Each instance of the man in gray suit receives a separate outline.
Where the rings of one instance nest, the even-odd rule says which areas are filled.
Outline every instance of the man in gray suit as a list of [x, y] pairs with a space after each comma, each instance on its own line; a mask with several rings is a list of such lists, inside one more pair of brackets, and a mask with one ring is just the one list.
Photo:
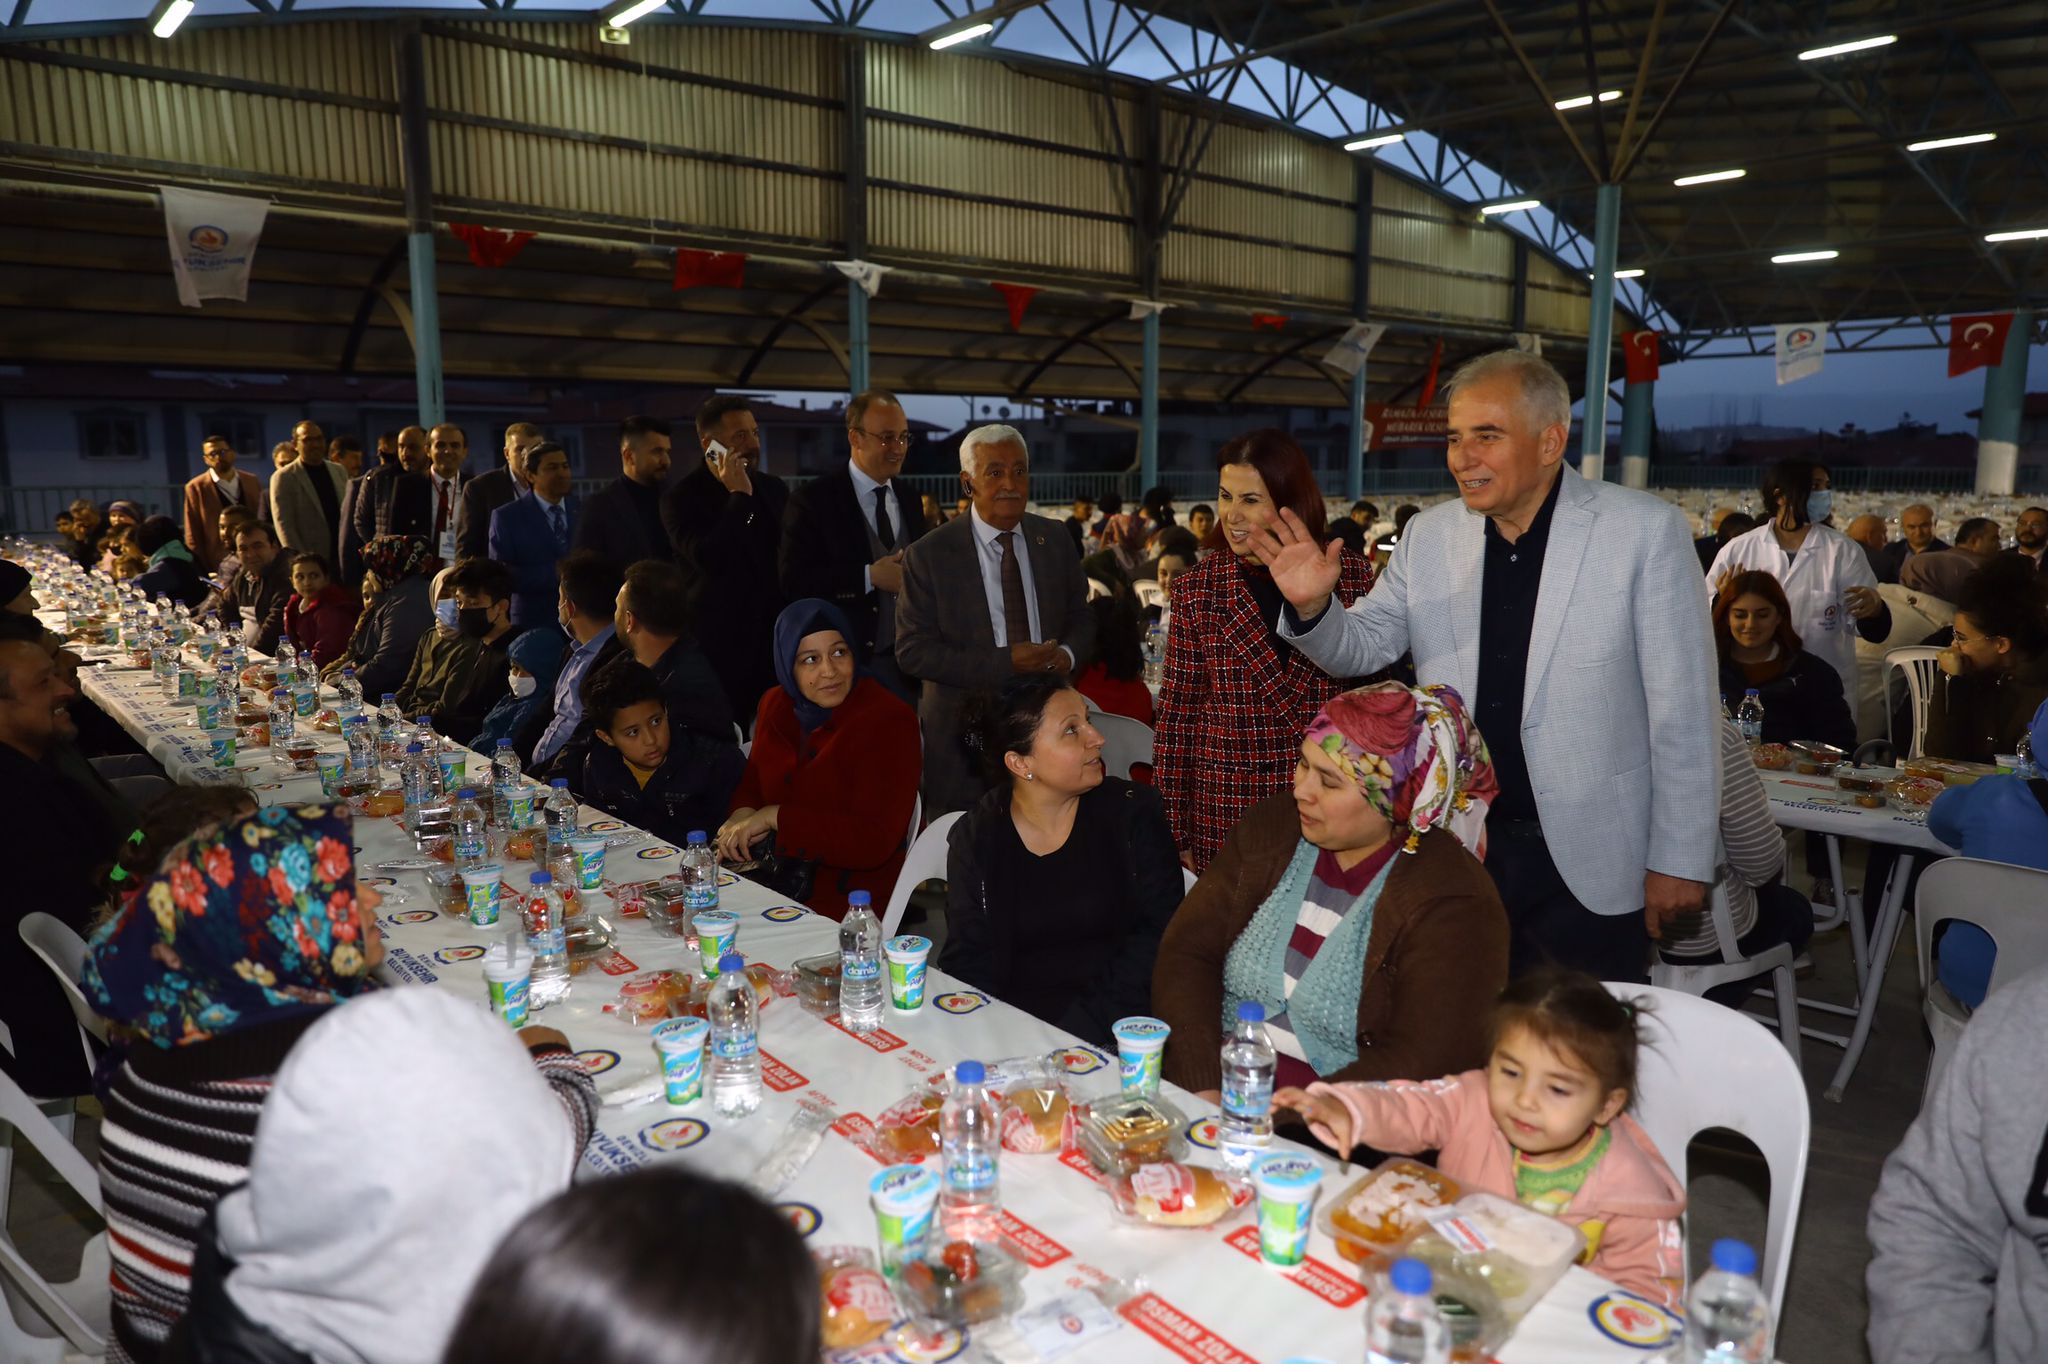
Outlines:
[[1612, 980], [1645, 981], [1649, 944], [1675, 916], [1699, 914], [1715, 871], [1718, 800], [1716, 661], [1689, 530], [1678, 509], [1648, 494], [1582, 478], [1561, 463], [1570, 424], [1570, 390], [1548, 362], [1517, 350], [1481, 356], [1460, 368], [1449, 384], [1448, 463], [1461, 497], [1415, 516], [1374, 590], [1345, 610], [1328, 610], [1338, 573], [1337, 551], [1313, 544], [1290, 512], [1260, 536], [1259, 549], [1285, 599], [1279, 632], [1333, 677], [1366, 675], [1411, 652], [1419, 683], [1450, 685], [1466, 697], [1495, 763], [1501, 790], [1489, 813], [1487, 864], [1510, 916], [1512, 972], [1550, 961]]
[[919, 707], [924, 743], [924, 808], [927, 819], [969, 807], [983, 790], [960, 744], [963, 707], [970, 690], [996, 688], [1012, 673], [1049, 671], [1070, 674], [1084, 666], [1093, 648], [1095, 627], [1072, 538], [1060, 523], [1025, 512], [1029, 483], [1028, 451], [1023, 435], [1007, 425], [987, 425], [970, 432], [961, 443], [961, 481], [971, 501], [971, 512], [921, 537], [904, 554], [897, 618], [896, 660], [904, 673], [923, 682]]
[[275, 472], [269, 485], [274, 527], [281, 545], [292, 552], [316, 552], [332, 563], [336, 561], [342, 505], [348, 479], [343, 467], [327, 458], [327, 440], [319, 424], [304, 420], [295, 426], [292, 441], [298, 457]]

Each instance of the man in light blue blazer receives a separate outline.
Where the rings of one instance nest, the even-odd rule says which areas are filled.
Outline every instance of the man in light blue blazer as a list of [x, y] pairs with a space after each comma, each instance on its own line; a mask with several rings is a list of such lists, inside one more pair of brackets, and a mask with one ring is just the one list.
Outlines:
[[1449, 382], [1448, 463], [1461, 497], [1415, 516], [1374, 589], [1346, 610], [1329, 610], [1338, 571], [1337, 548], [1313, 544], [1291, 513], [1262, 533], [1260, 550], [1285, 598], [1279, 632], [1333, 677], [1368, 675], [1410, 652], [1421, 684], [1448, 684], [1465, 697], [1496, 764], [1502, 790], [1489, 815], [1487, 864], [1510, 915], [1512, 972], [1549, 961], [1617, 980], [1645, 980], [1650, 940], [1675, 915], [1699, 912], [1715, 872], [1718, 801], [1716, 662], [1689, 529], [1678, 509], [1646, 493], [1582, 479], [1562, 462], [1570, 424], [1570, 394], [1561, 375], [1539, 356], [1504, 350], [1469, 361]]

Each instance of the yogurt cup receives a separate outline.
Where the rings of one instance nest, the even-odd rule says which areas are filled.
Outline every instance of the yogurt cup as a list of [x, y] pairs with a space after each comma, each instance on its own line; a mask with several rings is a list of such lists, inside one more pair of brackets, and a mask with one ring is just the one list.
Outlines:
[[532, 957], [531, 950], [516, 932], [487, 949], [483, 962], [483, 973], [492, 1010], [513, 1028], [522, 1028], [528, 1024]]
[[1257, 1196], [1261, 1258], [1265, 1263], [1280, 1266], [1297, 1266], [1305, 1259], [1315, 1203], [1323, 1173], [1319, 1164], [1306, 1156], [1289, 1153], [1275, 1153], [1259, 1156], [1251, 1165], [1251, 1177]]
[[[340, 792], [340, 784], [346, 760], [345, 755], [339, 752], [323, 752], [316, 754], [315, 763], [323, 795], [330, 799], [337, 798]], [[202, 728], [205, 727], [204, 717], [207, 703], [201, 703]]]
[[236, 736], [232, 733], [216, 733], [209, 739], [209, 748], [213, 763], [216, 768], [231, 769], [237, 764]]
[[444, 789], [452, 793], [460, 788], [464, 783], [465, 754], [462, 750], [441, 751], [437, 756], [437, 762], [441, 771]]
[[491, 927], [498, 923], [500, 914], [503, 864], [485, 862], [462, 873], [468, 920], [474, 927]]
[[696, 1102], [703, 1097], [703, 1059], [709, 1027], [705, 1019], [694, 1017], [666, 1019], [653, 1027], [651, 1035], [660, 1059], [667, 1100], [671, 1105], [684, 1105]]
[[878, 1246], [883, 1273], [892, 1278], [899, 1276], [904, 1266], [921, 1258], [931, 1231], [939, 1187], [937, 1175], [921, 1163], [890, 1166], [874, 1175], [870, 1183], [870, 1202], [876, 1218]]
[[925, 1001], [927, 964], [932, 945], [930, 938], [912, 934], [889, 938], [884, 945], [889, 981], [890, 1003], [895, 1010], [906, 1012], [919, 1011]]
[[577, 870], [577, 889], [591, 891], [602, 889], [606, 849], [606, 840], [602, 837], [579, 837], [569, 839], [568, 845], [575, 858]]
[[222, 704], [216, 696], [201, 697], [197, 704], [197, 723], [202, 731], [212, 732], [220, 728], [222, 716]]
[[1160, 1085], [1164, 1047], [1171, 1031], [1170, 1025], [1153, 1017], [1135, 1016], [1116, 1021], [1111, 1030], [1118, 1047], [1121, 1087], [1125, 1092], [1156, 1096]]
[[720, 973], [720, 960], [728, 954], [736, 952], [738, 917], [734, 912], [722, 910], [702, 910], [693, 915], [692, 925], [697, 935], [704, 977], [715, 979]]

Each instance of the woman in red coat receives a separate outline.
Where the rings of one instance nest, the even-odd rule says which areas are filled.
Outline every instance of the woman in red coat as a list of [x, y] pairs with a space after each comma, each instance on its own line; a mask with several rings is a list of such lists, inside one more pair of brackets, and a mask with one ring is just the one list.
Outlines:
[[[1155, 782], [1164, 800], [1176, 843], [1188, 865], [1200, 874], [1250, 806], [1290, 787], [1303, 733], [1326, 701], [1362, 680], [1332, 678], [1274, 633], [1284, 599], [1252, 552], [1253, 532], [1275, 518], [1282, 507], [1293, 511], [1319, 540], [1327, 540], [1325, 504], [1305, 454], [1286, 432], [1263, 428], [1232, 439], [1219, 452], [1218, 523], [1208, 538], [1211, 554], [1171, 579], [1168, 645], [1155, 739]], [[1367, 560], [1346, 550], [1337, 593], [1346, 606], [1370, 589], [1373, 579]]]
[[341, 656], [347, 648], [361, 609], [360, 602], [347, 588], [333, 581], [332, 567], [321, 554], [301, 552], [292, 562], [291, 575], [294, 591], [285, 608], [284, 632], [301, 652], [310, 655], [316, 669]]
[[835, 605], [812, 597], [794, 602], [779, 615], [774, 632], [774, 661], [780, 686], [767, 692], [760, 703], [749, 760], [728, 819], [718, 832], [718, 852], [728, 862], [761, 857], [772, 833], [777, 855], [817, 862], [809, 908], [838, 921], [844, 917], [850, 892], [868, 890], [880, 914], [901, 868], [923, 765], [917, 713], [858, 667], [849, 624]]

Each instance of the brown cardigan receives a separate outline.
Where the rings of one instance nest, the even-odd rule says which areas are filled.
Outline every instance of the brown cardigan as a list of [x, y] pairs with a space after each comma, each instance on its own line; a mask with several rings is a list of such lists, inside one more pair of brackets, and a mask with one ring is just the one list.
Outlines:
[[[1505, 911], [1489, 874], [1453, 835], [1440, 830], [1423, 835], [1416, 854], [1398, 853], [1375, 910], [1359, 1003], [1358, 1060], [1325, 1081], [1359, 1081], [1436, 1078], [1485, 1065], [1488, 1014], [1507, 977], [1509, 931]], [[1251, 806], [1185, 899], [1164, 935], [1154, 970], [1152, 996], [1155, 1014], [1174, 1028], [1164, 1056], [1164, 1078], [1195, 1092], [1219, 1088], [1224, 963], [1233, 945], [1282, 877], [1302, 837], [1292, 795], [1279, 794]]]

